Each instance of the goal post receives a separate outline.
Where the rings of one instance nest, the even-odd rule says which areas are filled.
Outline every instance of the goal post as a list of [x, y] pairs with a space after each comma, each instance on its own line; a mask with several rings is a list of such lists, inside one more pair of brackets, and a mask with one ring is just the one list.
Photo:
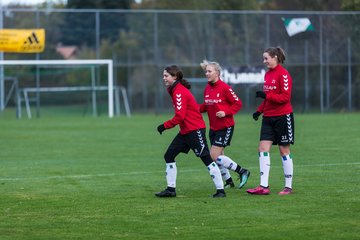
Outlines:
[[[107, 65], [108, 81], [108, 115], [111, 119], [114, 115], [114, 91], [113, 68], [113, 60], [109, 59], [90, 59], [88, 60], [0, 60], [0, 66], [23, 65], [43, 66], [60, 65]], [[3, 85], [4, 78], [0, 76], [1, 85]], [[1, 97], [2, 98], [6, 97], [3, 94]]]

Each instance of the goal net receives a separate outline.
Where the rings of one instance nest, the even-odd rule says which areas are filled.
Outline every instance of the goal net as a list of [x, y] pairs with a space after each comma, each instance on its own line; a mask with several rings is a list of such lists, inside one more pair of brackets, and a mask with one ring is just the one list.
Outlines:
[[112, 118], [114, 113], [119, 114], [120, 110], [119, 101], [120, 103], [120, 95], [122, 95], [127, 116], [130, 115], [129, 105], [125, 88], [114, 85], [113, 74], [113, 61], [109, 59], [98, 59], [96, 60], [6, 60], [0, 61], [0, 66], [3, 70], [4, 76], [0, 76], [1, 102], [3, 104], [8, 101], [5, 90], [5, 79], [13, 79], [14, 95], [14, 103], [16, 104], [17, 116], [21, 118], [22, 107], [25, 106], [28, 117], [31, 118], [31, 103], [36, 103], [37, 110], [39, 111], [40, 105], [44, 105], [54, 103], [58, 105], [64, 104], [84, 102], [91, 103], [93, 115], [97, 115], [98, 103], [99, 100], [97, 96], [101, 93], [107, 93], [108, 116]]

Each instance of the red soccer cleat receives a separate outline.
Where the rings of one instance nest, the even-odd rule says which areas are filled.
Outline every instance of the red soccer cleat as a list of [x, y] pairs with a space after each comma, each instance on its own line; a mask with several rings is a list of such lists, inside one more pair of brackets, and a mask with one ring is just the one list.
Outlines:
[[292, 189], [287, 187], [285, 187], [282, 191], [277, 194], [282, 195], [287, 195], [292, 193]]
[[270, 194], [270, 190], [267, 186], [266, 188], [260, 185], [260, 186], [257, 187], [252, 189], [248, 189], [247, 191], [249, 194], [260, 195], [266, 195]]

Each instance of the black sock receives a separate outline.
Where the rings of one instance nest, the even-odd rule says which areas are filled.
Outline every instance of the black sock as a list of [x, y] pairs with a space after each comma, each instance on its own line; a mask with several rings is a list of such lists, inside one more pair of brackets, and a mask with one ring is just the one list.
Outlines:
[[244, 169], [239, 165], [238, 164], [235, 170], [235, 172], [240, 173], [238, 174], [242, 174], [244, 171]]
[[227, 179], [226, 182], [228, 184], [234, 183], [233, 182], [233, 181], [231, 177]]

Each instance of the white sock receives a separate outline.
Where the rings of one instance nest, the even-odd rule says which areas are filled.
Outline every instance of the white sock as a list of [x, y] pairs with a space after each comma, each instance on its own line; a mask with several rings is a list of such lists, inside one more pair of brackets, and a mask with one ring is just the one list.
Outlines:
[[268, 152], [259, 152], [259, 156], [260, 172], [260, 185], [264, 187], [268, 187], [269, 186], [268, 179], [269, 181], [270, 165], [270, 153]]
[[224, 185], [222, 179], [220, 170], [216, 163], [212, 162], [214, 163], [209, 164], [207, 167], [209, 171], [209, 173], [216, 187], [216, 189], [224, 189]]
[[166, 163], [166, 174], [167, 186], [170, 187], [176, 188], [176, 183], [177, 171], [176, 162], [172, 162], [174, 163]]
[[220, 155], [220, 157], [219, 155], [216, 161], [218, 164], [223, 166], [228, 169], [235, 171], [238, 165], [230, 158], [224, 155]]
[[218, 163], [219, 170], [220, 168], [221, 175], [223, 180], [225, 181], [230, 178], [231, 178], [231, 176], [229, 170], [222, 165], [219, 165]]
[[282, 155], [282, 160], [284, 173], [285, 181], [285, 187], [292, 188], [293, 169], [293, 161], [291, 155], [291, 154], [283, 156]]

